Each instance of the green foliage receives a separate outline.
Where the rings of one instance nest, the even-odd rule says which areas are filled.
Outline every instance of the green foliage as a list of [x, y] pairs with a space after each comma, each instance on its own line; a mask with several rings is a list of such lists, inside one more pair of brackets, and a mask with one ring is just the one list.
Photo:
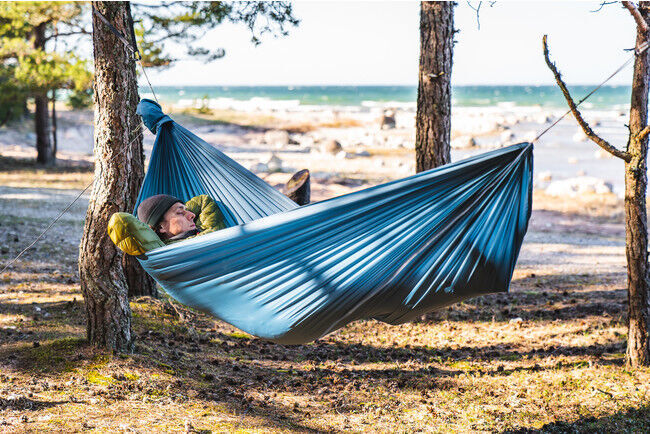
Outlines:
[[76, 110], [88, 108], [92, 106], [93, 100], [93, 92], [91, 88], [83, 90], [74, 90], [69, 94], [67, 102], [71, 108]]
[[[89, 88], [92, 81], [92, 76], [88, 62], [78, 56], [74, 47], [63, 46], [64, 38], [90, 34], [85, 28], [84, 14], [88, 12], [88, 4], [80, 2], [1, 2], [0, 7], [0, 60], [0, 68], [3, 69], [4, 87], [13, 87], [13, 92], [28, 91], [33, 94], [43, 94], [50, 90], [67, 89], [82, 91]], [[12, 97], [4, 92], [0, 95], [0, 105], [8, 104]]]
[[46, 92], [51, 89], [70, 89], [81, 91], [89, 88], [92, 82], [92, 76], [87, 65], [87, 61], [80, 59], [71, 53], [60, 54], [56, 53], [49, 53], [42, 50], [35, 50], [27, 55], [19, 55], [15, 75], [16, 79], [25, 84], [32, 92]]
[[242, 23], [248, 27], [251, 32], [251, 39], [254, 44], [259, 44], [263, 34], [269, 33], [275, 36], [289, 34], [285, 26], [296, 26], [300, 22], [293, 16], [292, 5], [287, 2], [215, 2], [196, 1], [192, 2], [182, 2], [151, 4], [134, 4], [134, 16], [142, 21], [135, 30], [136, 36], [141, 52], [144, 66], [157, 67], [168, 67], [175, 59], [165, 52], [162, 43], [168, 41], [182, 44], [187, 47], [186, 52], [188, 56], [201, 59], [208, 62], [222, 57], [226, 54], [223, 48], [204, 47], [193, 45], [210, 30], [224, 22]]
[[26, 104], [27, 93], [27, 89], [16, 79], [14, 74], [15, 66], [4, 66], [0, 65], [0, 126], [6, 123], [19, 118], [24, 114], [24, 108]]
[[207, 94], [203, 96], [201, 106], [196, 111], [200, 114], [210, 114], [212, 111], [209, 106], [209, 97]]

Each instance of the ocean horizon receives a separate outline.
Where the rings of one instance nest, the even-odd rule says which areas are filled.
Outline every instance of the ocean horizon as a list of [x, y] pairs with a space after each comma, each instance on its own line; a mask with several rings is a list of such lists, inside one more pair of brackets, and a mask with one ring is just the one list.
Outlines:
[[[393, 106], [405, 108], [415, 108], [417, 97], [417, 85], [343, 85], [339, 86], [325, 85], [294, 86], [290, 85], [260, 86], [207, 86], [181, 85], [179, 86], [156, 86], [154, 89], [159, 100], [166, 103], [184, 105], [198, 105], [215, 102], [265, 102], [270, 106], [294, 107], [303, 106]], [[545, 108], [566, 108], [566, 103], [562, 94], [556, 85], [462, 85], [452, 87], [452, 104], [457, 107], [524, 106], [539, 106]], [[626, 85], [613, 85], [602, 87], [581, 106], [587, 109], [612, 110], [623, 109], [629, 106], [631, 87]], [[577, 85], [568, 87], [575, 101], [579, 100], [589, 93], [597, 85]], [[149, 88], [145, 86], [140, 86], [140, 93], [144, 96], [151, 95]]]

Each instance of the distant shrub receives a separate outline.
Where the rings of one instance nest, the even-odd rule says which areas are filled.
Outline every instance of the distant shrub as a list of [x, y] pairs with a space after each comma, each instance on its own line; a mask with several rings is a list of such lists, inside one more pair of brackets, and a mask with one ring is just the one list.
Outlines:
[[209, 106], [209, 97], [206, 93], [206, 95], [204, 95], [202, 99], [201, 104], [197, 109], [198, 114], [209, 114], [213, 113]]
[[88, 108], [92, 106], [93, 102], [93, 93], [92, 89], [88, 89], [79, 91], [75, 90], [71, 91], [67, 101], [68, 104], [72, 109], [77, 110]]
[[0, 67], [0, 125], [21, 118], [26, 112], [27, 93], [25, 87], [20, 84], [13, 76], [12, 67]]

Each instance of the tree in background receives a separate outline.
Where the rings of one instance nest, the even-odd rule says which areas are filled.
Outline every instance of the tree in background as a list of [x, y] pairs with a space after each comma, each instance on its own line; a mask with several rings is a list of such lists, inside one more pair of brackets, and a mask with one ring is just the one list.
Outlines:
[[453, 38], [454, 34], [453, 23], [453, 12], [454, 2], [422, 1], [421, 5], [420, 26], [420, 59], [416, 122], [416, 171], [419, 172], [450, 163], [451, 97], [451, 79]]
[[[51, 137], [48, 92], [52, 92], [53, 101], [56, 89], [84, 89], [90, 86], [91, 76], [85, 61], [76, 55], [71, 47], [59, 46], [55, 51], [55, 42], [61, 39], [90, 33], [84, 29], [83, 14], [88, 5], [76, 2], [1, 2], [0, 7], [0, 60], [0, 83], [4, 83], [4, 88], [13, 88], [14, 92], [0, 94], [0, 105], [16, 103], [10, 99], [14, 93], [22, 91], [34, 97], [37, 162], [44, 164], [55, 164], [56, 150]], [[10, 112], [15, 115], [15, 109]]]
[[[0, 2], [0, 124], [19, 117], [25, 111], [27, 95], [34, 98], [37, 161], [44, 164], [53, 164], [56, 158], [55, 103], [57, 89], [71, 89], [69, 103], [74, 108], [87, 107], [91, 99], [91, 75], [84, 61], [76, 53], [78, 44], [67, 44], [71, 37], [75, 43], [82, 37], [90, 35], [88, 2]], [[189, 56], [209, 61], [222, 57], [225, 49], [200, 47], [195, 44], [206, 32], [224, 22], [244, 23], [251, 31], [253, 43], [260, 44], [262, 34], [287, 35], [286, 25], [298, 25], [298, 20], [293, 17], [291, 4], [283, 2], [163, 2], [157, 3], [133, 3], [139, 23], [136, 29], [144, 67], [169, 67], [175, 59], [165, 52], [164, 43], [173, 42], [185, 45]], [[47, 94], [51, 95], [53, 116], [51, 129]]]
[[[648, 97], [650, 73], [650, 49], [636, 55], [633, 74], [630, 110], [629, 137], [625, 152], [616, 148], [597, 135], [583, 118], [571, 96], [555, 65], [551, 62], [545, 36], [543, 42], [545, 59], [565, 97], [575, 119], [589, 138], [608, 152], [625, 161], [625, 215], [628, 300], [628, 334], [626, 356], [627, 365], [634, 367], [650, 365], [650, 283], [648, 273], [648, 242], [646, 196], [647, 188], [647, 167], [648, 137], [650, 130], [648, 123]], [[650, 2], [641, 1], [638, 8], [631, 2], [623, 1], [624, 5], [631, 13], [637, 24], [636, 48], [641, 47], [645, 43], [650, 41]]]
[[15, 76], [15, 65], [10, 64], [6, 65], [0, 62], [0, 126], [17, 119], [26, 114], [26, 110], [28, 90]]
[[[130, 326], [131, 316], [127, 295], [133, 295], [135, 289], [144, 287], [145, 283], [134, 283], [136, 259], [127, 257], [122, 267], [116, 248], [108, 237], [106, 229], [109, 218], [116, 211], [132, 210], [144, 175], [144, 160], [142, 150], [142, 133], [136, 128], [142, 123], [135, 112], [138, 100], [135, 64], [131, 51], [109, 29], [97, 16], [93, 14], [93, 41], [95, 64], [95, 181], [86, 218], [84, 233], [80, 247], [79, 268], [81, 284], [86, 304], [87, 336], [92, 344], [120, 351], [131, 351], [133, 342]], [[282, 3], [264, 4], [263, 2], [227, 4], [219, 2], [188, 2], [159, 5], [140, 5], [141, 9], [156, 11], [147, 13], [142, 23], [152, 23], [153, 27], [147, 35], [159, 35], [157, 39], [145, 46], [145, 58], [151, 65], [164, 66], [173, 60], [165, 55], [161, 47], [164, 40], [195, 41], [203, 31], [227, 19], [245, 21], [253, 32], [253, 39], [261, 32], [271, 31], [273, 22], [287, 20], [293, 23], [297, 22], [291, 15], [291, 7]], [[129, 2], [93, 2], [96, 9], [128, 40], [130, 35]], [[212, 52], [206, 49], [189, 48], [189, 52], [209, 60], [223, 54], [223, 50]], [[256, 27], [253, 12], [270, 20], [261, 30]]]

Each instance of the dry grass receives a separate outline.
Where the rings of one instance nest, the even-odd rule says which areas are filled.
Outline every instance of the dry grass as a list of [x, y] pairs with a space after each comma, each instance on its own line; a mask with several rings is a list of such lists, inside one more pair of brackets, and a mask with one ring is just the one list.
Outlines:
[[32, 160], [4, 157], [0, 156], [0, 186], [16, 188], [45, 188], [65, 190], [80, 190], [84, 188], [92, 181], [93, 175], [93, 166], [89, 163], [77, 163], [73, 165], [64, 161], [59, 161], [58, 166], [52, 167], [44, 167], [37, 164]]
[[[136, 347], [133, 355], [110, 354], [86, 345], [83, 306], [76, 269], [77, 244], [60, 240], [67, 233], [79, 233], [84, 210], [77, 210], [70, 220], [61, 222], [62, 232], [48, 234], [38, 248], [0, 277], [0, 432], [416, 432], [643, 432], [650, 426], [650, 369], [629, 370], [624, 366], [626, 297], [624, 268], [592, 273], [559, 271], [546, 273], [527, 265], [516, 270], [511, 292], [473, 299], [433, 313], [414, 323], [392, 326], [370, 320], [356, 322], [310, 345], [282, 346], [256, 339], [226, 324], [162, 299], [143, 298], [131, 301]], [[607, 241], [621, 237], [620, 200], [598, 197], [563, 201], [536, 195], [532, 239], [573, 233], [588, 224], [593, 230], [590, 241]], [[11, 258], [50, 221], [37, 213], [29, 219], [12, 218], [16, 200], [0, 197], [0, 266]], [[23, 177], [30, 186], [52, 187], [36, 169], [23, 168]], [[548, 229], [540, 218], [555, 217], [557, 223]], [[0, 185], [10, 179], [12, 172], [1, 172]], [[580, 222], [578, 228], [566, 222]]]
[[291, 133], [306, 133], [321, 128], [349, 128], [363, 126], [360, 122], [354, 119], [336, 117], [327, 121], [297, 122], [284, 119], [270, 115], [229, 110], [216, 110], [185, 109], [180, 113], [173, 116], [181, 123], [189, 123], [201, 125], [212, 124], [230, 124], [245, 128], [266, 130], [277, 129], [285, 130]]

